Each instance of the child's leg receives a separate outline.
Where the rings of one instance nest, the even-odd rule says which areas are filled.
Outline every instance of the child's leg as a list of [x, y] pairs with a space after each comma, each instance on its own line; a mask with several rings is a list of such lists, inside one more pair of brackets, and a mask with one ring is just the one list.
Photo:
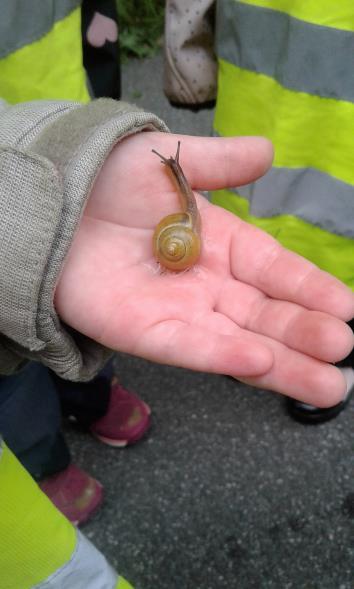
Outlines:
[[57, 391], [48, 369], [40, 364], [31, 361], [19, 372], [10, 376], [0, 377], [0, 432], [6, 443], [29, 473], [37, 480], [67, 468], [70, 462], [70, 453], [61, 432], [61, 409]]

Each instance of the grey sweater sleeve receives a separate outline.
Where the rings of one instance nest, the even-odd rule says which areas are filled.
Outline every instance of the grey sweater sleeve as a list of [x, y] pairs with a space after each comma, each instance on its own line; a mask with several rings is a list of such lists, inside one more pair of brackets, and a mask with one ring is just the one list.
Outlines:
[[115, 144], [125, 137], [136, 132], [153, 130], [168, 131], [167, 127], [155, 116], [128, 104], [107, 99], [99, 99], [87, 105], [63, 102], [35, 102], [9, 106], [0, 101], [0, 374], [12, 374], [27, 358], [40, 361], [61, 376], [70, 380], [87, 380], [93, 377], [108, 358], [111, 352], [62, 323], [54, 309], [53, 296], [56, 283], [94, 181], [104, 161]]

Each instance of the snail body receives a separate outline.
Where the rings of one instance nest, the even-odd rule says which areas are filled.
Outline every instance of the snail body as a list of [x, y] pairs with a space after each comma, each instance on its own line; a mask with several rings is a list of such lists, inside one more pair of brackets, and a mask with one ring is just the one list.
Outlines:
[[201, 248], [201, 243], [200, 230], [201, 226], [200, 217], [194, 194], [185, 176], [179, 163], [179, 156], [180, 142], [178, 142], [177, 152], [175, 157], [166, 158], [153, 150], [152, 151], [160, 157], [163, 164], [169, 167], [178, 185], [182, 208], [182, 212], [171, 214], [162, 219], [156, 227], [153, 236], [153, 247], [154, 255], [161, 265], [170, 270], [179, 271], [187, 269], [193, 266], [199, 259]]

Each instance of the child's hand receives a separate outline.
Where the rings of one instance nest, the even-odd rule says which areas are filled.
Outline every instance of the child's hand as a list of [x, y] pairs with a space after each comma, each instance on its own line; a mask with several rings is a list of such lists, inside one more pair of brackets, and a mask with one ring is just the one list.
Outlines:
[[268, 142], [260, 138], [227, 139], [188, 137], [146, 132], [126, 138], [113, 150], [96, 181], [79, 230], [67, 258], [56, 292], [56, 307], [63, 321], [79, 331], [111, 348], [159, 362], [198, 370], [228, 374], [258, 386], [272, 389], [320, 407], [337, 403], [344, 396], [345, 384], [340, 371], [331, 365], [348, 354], [353, 344], [352, 331], [343, 323], [354, 315], [354, 296], [344, 285], [300, 257], [283, 249], [273, 238], [197, 195], [202, 220], [202, 251], [199, 263], [189, 271], [177, 274], [160, 272], [152, 254], [152, 235], [154, 227], [163, 216], [180, 210], [178, 194], [166, 169], [151, 152], [152, 148], [167, 156], [176, 154], [177, 140], [181, 141], [180, 163], [193, 189], [204, 190], [235, 186], [252, 181], [266, 171], [271, 164], [272, 148]]

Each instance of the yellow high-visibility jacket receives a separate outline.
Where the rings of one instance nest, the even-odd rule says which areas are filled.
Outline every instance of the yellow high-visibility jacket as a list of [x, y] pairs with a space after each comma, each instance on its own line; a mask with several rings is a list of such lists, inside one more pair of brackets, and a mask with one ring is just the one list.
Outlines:
[[86, 83], [86, 74], [83, 66], [81, 24], [81, 0], [53, 0], [47, 3], [40, 0], [3, 0], [1, 4], [0, 33], [0, 97], [11, 103], [40, 99], [65, 99], [88, 103], [90, 98]]
[[260, 181], [232, 190], [217, 191], [213, 196], [213, 201], [272, 234], [285, 246], [301, 254], [354, 288], [354, 70], [353, 66], [354, 44], [354, 4], [352, 0], [338, 2], [310, 0], [220, 0], [217, 4], [217, 17], [218, 93], [214, 126], [216, 134], [223, 136], [238, 135], [261, 135], [269, 138], [275, 146], [274, 166]]
[[0, 531], [0, 589], [83, 589], [132, 589], [130, 585], [112, 569], [103, 556], [52, 504], [6, 446], [2, 444], [0, 448], [0, 502], [1, 508]]

